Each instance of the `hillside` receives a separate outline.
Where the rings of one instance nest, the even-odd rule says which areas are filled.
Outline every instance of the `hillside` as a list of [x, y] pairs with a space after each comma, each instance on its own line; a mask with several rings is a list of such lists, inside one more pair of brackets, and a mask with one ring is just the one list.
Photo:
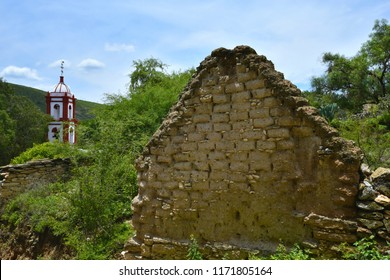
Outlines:
[[[12, 87], [17, 95], [24, 96], [30, 99], [42, 112], [46, 113], [46, 101], [45, 97], [47, 93], [45, 91], [25, 86], [16, 84], [9, 83]], [[81, 121], [90, 119], [94, 117], [93, 111], [104, 105], [98, 103], [77, 99], [76, 113], [77, 119]]]

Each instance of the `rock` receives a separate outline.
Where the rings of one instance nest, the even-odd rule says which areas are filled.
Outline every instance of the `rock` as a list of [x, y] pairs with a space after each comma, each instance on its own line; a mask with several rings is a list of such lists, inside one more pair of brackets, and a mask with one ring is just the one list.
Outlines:
[[390, 206], [390, 198], [384, 195], [379, 195], [373, 200], [377, 203], [386, 207], [389, 206]]
[[377, 220], [381, 220], [385, 217], [384, 216], [382, 213], [378, 212], [364, 212], [360, 211], [358, 214], [360, 218], [361, 217], [367, 219]]
[[375, 190], [376, 190], [384, 195], [388, 197], [390, 197], [390, 183], [389, 185], [385, 185], [381, 184], [382, 185], [375, 186]]
[[379, 194], [368, 181], [364, 181], [364, 182], [360, 184], [359, 199], [362, 200], [374, 200]]
[[371, 220], [360, 218], [356, 219], [363, 225], [369, 229], [376, 229], [381, 227], [385, 224], [381, 221]]
[[386, 168], [380, 167], [374, 171], [371, 175], [371, 179], [373, 182], [382, 181], [390, 181], [390, 168]]
[[389, 232], [390, 234], [390, 219], [385, 219], [384, 218], [383, 223], [388, 233]]
[[372, 231], [367, 228], [363, 227], [358, 227], [357, 230], [357, 235], [359, 238], [368, 237], [372, 235], [373, 233]]
[[175, 254], [176, 249], [174, 245], [164, 244], [154, 244], [152, 247], [152, 251], [153, 255], [166, 256], [174, 256]]
[[369, 177], [372, 173], [372, 171], [367, 164], [363, 163], [362, 165], [361, 163], [361, 171], [365, 176]]
[[384, 209], [384, 207], [380, 205], [375, 202], [368, 202], [358, 201], [356, 204], [357, 207], [364, 210], [373, 211], [379, 211]]
[[125, 246], [125, 248], [123, 248], [127, 251], [125, 252], [136, 253], [141, 253], [141, 249], [140, 245], [141, 245], [140, 243], [133, 239], [130, 239]]
[[372, 184], [366, 179], [365, 179], [362, 184], [364, 188], [364, 186], [365, 186], [369, 188], [373, 188]]
[[388, 231], [384, 230], [378, 230], [377, 235], [378, 233], [378, 236], [388, 241], [390, 241], [390, 234], [389, 236]]
[[338, 242], [340, 243], [344, 242], [351, 243], [355, 242], [357, 239], [356, 235], [352, 234], [338, 233], [332, 233], [321, 231], [314, 230], [313, 233], [313, 234], [316, 239], [334, 242]]
[[151, 247], [146, 245], [147, 244], [142, 244], [141, 247], [141, 254], [142, 256], [147, 258], [151, 256]]
[[312, 226], [329, 230], [329, 229], [336, 230], [348, 231], [352, 231], [356, 230], [357, 226], [356, 222], [353, 221], [327, 217], [311, 213], [311, 214], [304, 218], [304, 223]]
[[308, 249], [317, 249], [319, 245], [317, 241], [313, 240], [306, 240], [302, 242], [302, 246]]

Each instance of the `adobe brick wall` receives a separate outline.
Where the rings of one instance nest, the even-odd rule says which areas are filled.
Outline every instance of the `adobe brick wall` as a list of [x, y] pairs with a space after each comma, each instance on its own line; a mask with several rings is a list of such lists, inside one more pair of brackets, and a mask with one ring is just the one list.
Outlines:
[[272, 63], [249, 47], [239, 46], [233, 50], [217, 49], [201, 63], [192, 79], [181, 95], [179, 100], [148, 144], [143, 154], [137, 161], [139, 193], [132, 203], [134, 212], [132, 222], [137, 234], [126, 246], [126, 258], [184, 259], [191, 234], [195, 237], [207, 253], [207, 258], [219, 258], [228, 251], [242, 257], [242, 252], [253, 250], [272, 251], [281, 240], [285, 244], [301, 243], [315, 250], [328, 250], [333, 242], [355, 242], [357, 226], [355, 202], [359, 184], [359, 170], [362, 152], [351, 142], [340, 138], [338, 134], [300, 94], [299, 90], [275, 70]]

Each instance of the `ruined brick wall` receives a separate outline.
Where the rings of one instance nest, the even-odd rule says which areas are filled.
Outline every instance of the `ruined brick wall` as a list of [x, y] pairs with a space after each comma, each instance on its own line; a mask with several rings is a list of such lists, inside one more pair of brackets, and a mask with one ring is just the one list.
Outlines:
[[34, 187], [55, 182], [61, 180], [65, 180], [70, 177], [71, 159], [55, 159], [53, 160], [45, 159], [43, 160], [31, 161], [24, 164], [10, 165], [0, 167], [0, 206], [6, 201], [13, 198], [23, 192]]
[[199, 65], [196, 73], [163, 123], [146, 147], [144, 153], [137, 161], [139, 192], [133, 203], [134, 214], [132, 222], [137, 234], [126, 246], [126, 258], [185, 258], [186, 247], [192, 234], [211, 257], [220, 257], [227, 251], [257, 250], [270, 251], [281, 241], [286, 244], [300, 243], [315, 249], [328, 248], [332, 242], [355, 242], [357, 229], [355, 200], [358, 190], [361, 153], [352, 143], [341, 138], [305, 99], [300, 96], [300, 91], [275, 70], [272, 63], [249, 47], [241, 46], [233, 50], [217, 49]]

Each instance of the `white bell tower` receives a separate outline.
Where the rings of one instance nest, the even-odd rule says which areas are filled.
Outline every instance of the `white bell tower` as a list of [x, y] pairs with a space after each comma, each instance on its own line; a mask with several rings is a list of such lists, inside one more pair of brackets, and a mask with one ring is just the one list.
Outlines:
[[75, 114], [76, 103], [76, 99], [71, 92], [69, 87], [64, 83], [63, 68], [64, 70], [64, 61], [62, 61], [61, 66], [61, 74], [59, 82], [54, 88], [53, 91], [47, 93], [46, 98], [46, 107], [47, 113], [52, 117], [52, 121], [48, 124], [48, 140], [51, 142], [57, 140], [61, 142], [67, 142], [71, 144], [76, 144], [76, 133], [75, 129], [77, 122]]

